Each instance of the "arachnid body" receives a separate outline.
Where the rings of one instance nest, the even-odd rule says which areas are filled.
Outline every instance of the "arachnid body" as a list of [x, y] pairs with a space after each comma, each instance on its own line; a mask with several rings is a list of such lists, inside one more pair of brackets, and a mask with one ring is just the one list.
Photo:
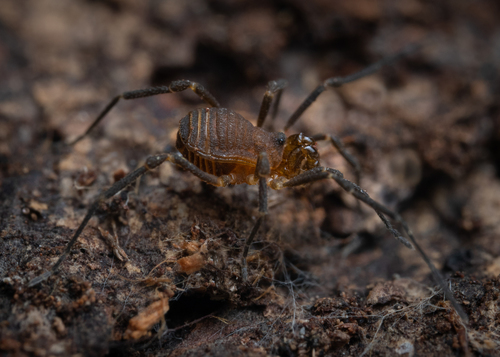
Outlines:
[[[50, 271], [34, 279], [29, 286], [34, 286], [55, 273], [73, 246], [102, 201], [112, 197], [147, 172], [168, 161], [190, 172], [208, 184], [221, 187], [245, 183], [259, 186], [259, 215], [247, 239], [242, 253], [241, 266], [242, 279], [247, 279], [246, 258], [252, 242], [268, 212], [268, 189], [279, 189], [298, 186], [324, 179], [331, 178], [346, 191], [375, 210], [389, 231], [401, 242], [407, 246], [416, 248], [432, 271], [435, 278], [464, 321], [466, 317], [439, 273], [419, 246], [407, 224], [400, 215], [370, 198], [368, 194], [355, 183], [345, 179], [340, 171], [330, 168], [320, 166], [319, 155], [314, 146], [317, 141], [330, 141], [354, 169], [359, 183], [359, 163], [344, 147], [339, 139], [329, 134], [318, 134], [310, 137], [301, 133], [287, 136], [282, 132], [269, 132], [261, 128], [270, 110], [272, 119], [275, 117], [281, 94], [286, 85], [286, 81], [280, 80], [269, 82], [260, 110], [256, 126], [232, 110], [221, 107], [219, 103], [207, 90], [197, 83], [187, 80], [179, 80], [165, 86], [127, 92], [114, 98], [104, 109], [85, 133], [76, 139], [73, 143], [77, 142], [91, 131], [121, 99], [134, 99], [168, 93], [173, 93], [190, 89], [211, 107], [193, 110], [180, 120], [176, 143], [176, 150], [154, 155], [147, 159], [145, 164], [127, 175], [98, 197], [92, 205], [61, 256]], [[368, 75], [414, 51], [419, 46], [409, 46], [404, 50], [349, 76], [329, 78], [309, 95], [289, 119], [284, 129], [288, 130], [327, 87], [338, 87]], [[409, 238], [411, 243], [394, 228], [387, 217], [391, 219], [403, 228]]]
[[302, 134], [295, 134], [287, 138], [283, 132], [269, 132], [254, 126], [239, 114], [231, 110], [223, 108], [203, 108], [191, 112], [180, 121], [176, 145], [177, 150], [191, 163], [206, 173], [219, 177], [221, 182], [215, 186], [224, 186], [228, 184], [239, 184], [246, 183], [252, 185], [256, 184], [259, 176], [255, 174], [260, 153], [265, 153], [269, 162], [268, 185], [273, 188], [281, 188], [283, 180], [296, 176], [300, 173], [319, 166], [319, 154], [313, 146], [316, 141]]

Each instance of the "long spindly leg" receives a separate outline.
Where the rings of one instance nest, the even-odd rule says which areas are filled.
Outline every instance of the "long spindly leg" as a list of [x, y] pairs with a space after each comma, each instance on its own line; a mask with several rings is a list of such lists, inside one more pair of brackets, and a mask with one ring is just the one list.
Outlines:
[[345, 147], [342, 141], [338, 138], [329, 134], [318, 134], [311, 137], [316, 141], [329, 141], [339, 152], [344, 158], [353, 168], [355, 172], [355, 180], [356, 184], [360, 184], [361, 167], [358, 161]]
[[218, 177], [204, 172], [184, 158], [178, 151], [170, 153], [164, 153], [151, 156], [147, 159], [145, 164], [127, 175], [123, 178], [111, 186], [110, 188], [99, 195], [89, 208], [83, 220], [63, 252], [51, 270], [37, 277], [30, 282], [29, 287], [34, 286], [45, 280], [55, 273], [61, 264], [65, 259], [74, 245], [91, 218], [101, 203], [110, 198], [138, 179], [148, 171], [156, 168], [164, 162], [169, 161], [189, 171], [204, 181], [216, 186], [226, 186], [231, 183], [229, 176]]
[[[344, 178], [342, 173], [334, 169], [322, 167], [317, 167], [301, 174], [283, 183], [281, 187], [294, 187], [320, 180], [330, 178], [334, 180], [346, 191], [375, 210], [389, 231], [399, 240], [407, 246], [411, 247], [414, 246], [420, 254], [430, 269], [435, 280], [442, 289], [446, 297], [451, 303], [464, 322], [468, 323], [468, 318], [462, 308], [456, 300], [439, 272], [418, 243], [407, 223], [399, 214], [389, 209], [383, 205], [370, 198], [368, 194], [356, 184]], [[411, 244], [395, 229], [384, 215], [386, 215], [401, 225], [411, 241]]]
[[187, 80], [179, 80], [171, 82], [168, 86], [160, 86], [144, 89], [125, 92], [113, 98], [105, 108], [101, 112], [85, 132], [70, 143], [68, 145], [73, 145], [85, 137], [108, 113], [119, 101], [121, 99], [127, 100], [153, 96], [161, 94], [181, 92], [185, 90], [190, 89], [200, 97], [204, 101], [212, 107], [219, 107], [220, 105], [213, 95], [206, 90], [203, 86], [195, 82]]
[[270, 81], [267, 86], [267, 89], [264, 96], [261, 106], [257, 122], [257, 127], [262, 127], [271, 106], [274, 96], [276, 98], [271, 115], [271, 119], [273, 122], [276, 115], [283, 89], [287, 86], [287, 81], [283, 79], [279, 79], [274, 81]]
[[284, 131], [288, 130], [301, 116], [304, 112], [318, 97], [322, 93], [329, 87], [337, 88], [345, 84], [352, 82], [361, 78], [372, 74], [378, 71], [385, 66], [390, 65], [399, 60], [403, 57], [415, 52], [422, 46], [418, 44], [412, 44], [407, 46], [402, 50], [390, 56], [386, 57], [375, 63], [353, 74], [343, 77], [332, 77], [327, 79], [312, 92], [299, 106], [289, 119], [285, 126]]
[[263, 152], [259, 154], [255, 172], [255, 177], [258, 178], [259, 192], [259, 216], [252, 229], [250, 234], [247, 239], [242, 254], [242, 277], [243, 281], [247, 281], [247, 264], [246, 260], [248, 253], [250, 247], [258, 230], [263, 222], [264, 218], [268, 213], [268, 189], [266, 179], [270, 173], [270, 164], [266, 153]]

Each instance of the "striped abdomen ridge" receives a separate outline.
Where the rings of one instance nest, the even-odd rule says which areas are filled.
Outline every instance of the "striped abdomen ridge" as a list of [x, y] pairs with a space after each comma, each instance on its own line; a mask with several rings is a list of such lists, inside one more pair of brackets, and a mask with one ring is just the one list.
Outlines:
[[220, 169], [220, 165], [213, 160], [209, 160], [201, 157], [201, 156], [194, 153], [186, 149], [184, 154], [181, 152], [186, 159], [205, 172], [213, 175], [220, 176], [222, 173]]
[[255, 165], [257, 160], [257, 155], [254, 149], [254, 144], [252, 138], [254, 128], [252, 124], [238, 114], [230, 110], [223, 108], [201, 108], [191, 112], [180, 121], [177, 148], [183, 155], [187, 159], [204, 171], [208, 173], [218, 174], [218, 168], [219, 164], [232, 164]]

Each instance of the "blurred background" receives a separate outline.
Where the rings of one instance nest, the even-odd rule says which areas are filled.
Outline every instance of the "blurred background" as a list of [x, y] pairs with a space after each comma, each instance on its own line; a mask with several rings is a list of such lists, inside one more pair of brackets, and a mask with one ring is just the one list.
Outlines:
[[[356, 0], [265, 1], [193, 0], [103, 0], [3, 0], [0, 9], [0, 275], [5, 279], [0, 284], [0, 351], [14, 355], [120, 354], [141, 355], [307, 355], [322, 353], [358, 355], [367, 350], [381, 354], [407, 353], [431, 354], [492, 353], [499, 348], [498, 277], [500, 273], [500, 114], [498, 105], [500, 53], [500, 5], [495, 1]], [[170, 277], [176, 287], [177, 315], [200, 304], [208, 308], [190, 317], [166, 316], [169, 329], [217, 311], [229, 324], [211, 319], [170, 333], [147, 346], [120, 342], [126, 323], [154, 298], [155, 290], [141, 288], [116, 276], [142, 277], [175, 250], [176, 239], [193, 239], [201, 228], [203, 239], [236, 248], [217, 269], [237, 269], [238, 252], [256, 217], [257, 191], [245, 186], [216, 190], [167, 165], [143, 179], [140, 194], [131, 193], [130, 212], [119, 205], [102, 208], [80, 244], [69, 259], [80, 263], [69, 263], [56, 288], [25, 289], [23, 284], [51, 266], [98, 192], [141, 164], [147, 156], [174, 144], [179, 120], [191, 110], [204, 105], [192, 91], [120, 102], [90, 136], [71, 149], [62, 144], [82, 133], [111, 98], [123, 92], [188, 79], [201, 83], [225, 106], [255, 123], [267, 82], [282, 77], [288, 81], [273, 128], [279, 131], [304, 98], [327, 77], [349, 75], [414, 43], [421, 43], [423, 48], [371, 76], [338, 89], [325, 91], [288, 133], [329, 133], [341, 137], [363, 167], [360, 185], [378, 201], [402, 213], [439, 269], [448, 277], [472, 321], [467, 333], [445, 308], [420, 315], [395, 333], [379, 321], [388, 301], [411, 308], [414, 285], [390, 285], [396, 273], [421, 287], [434, 285], [420, 256], [395, 242], [369, 208], [358, 211], [356, 202], [329, 181], [303, 188], [271, 193], [269, 217], [254, 248], [264, 251], [261, 265], [253, 265], [255, 276], [262, 267], [277, 281], [243, 289], [232, 277], [218, 281], [205, 270], [197, 277], [176, 275], [167, 269], [157, 274]], [[135, 265], [126, 269], [101, 241], [96, 228], [111, 216], [117, 221], [119, 241]], [[330, 145], [319, 143], [322, 165], [340, 169], [350, 179], [355, 179], [352, 169]], [[79, 305], [90, 289], [96, 290], [90, 308]], [[311, 319], [312, 315], [323, 318], [334, 313], [345, 317], [337, 321]], [[272, 285], [275, 296], [256, 301]], [[385, 293], [377, 293], [376, 286], [386, 286]], [[195, 291], [183, 300], [181, 291]], [[218, 246], [210, 247], [217, 258]]]

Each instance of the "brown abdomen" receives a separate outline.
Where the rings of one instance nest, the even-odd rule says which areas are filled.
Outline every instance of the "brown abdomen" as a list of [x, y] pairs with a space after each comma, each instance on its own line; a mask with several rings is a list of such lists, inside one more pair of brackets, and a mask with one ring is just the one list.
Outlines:
[[222, 108], [201, 108], [191, 112], [180, 121], [176, 147], [185, 158], [205, 172], [219, 176], [231, 173], [236, 166], [245, 165], [254, 170], [257, 160], [253, 139], [254, 126], [240, 115], [228, 109]]

